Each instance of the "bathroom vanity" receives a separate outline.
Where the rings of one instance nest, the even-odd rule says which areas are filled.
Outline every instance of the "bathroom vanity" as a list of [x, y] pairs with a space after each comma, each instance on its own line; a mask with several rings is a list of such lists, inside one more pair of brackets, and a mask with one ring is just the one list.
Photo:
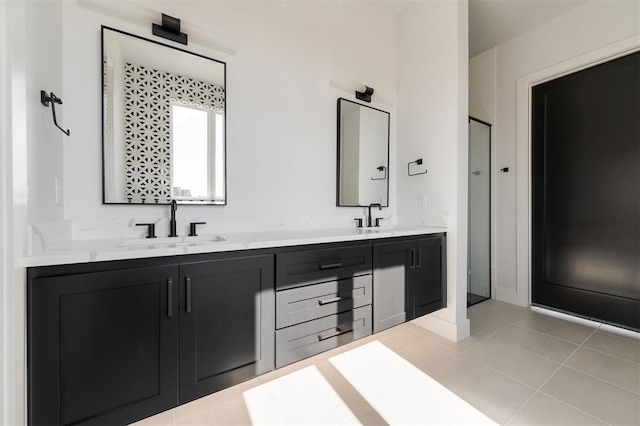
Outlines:
[[[120, 424], [135, 421], [233, 385], [253, 377], [444, 307], [446, 303], [445, 233], [439, 228], [294, 231], [237, 236], [229, 234], [217, 242], [131, 246], [118, 243], [109, 251], [105, 242], [99, 256], [72, 249], [46, 253], [29, 260], [33, 266], [28, 269], [28, 376], [30, 424]], [[95, 260], [81, 261], [87, 255]]]

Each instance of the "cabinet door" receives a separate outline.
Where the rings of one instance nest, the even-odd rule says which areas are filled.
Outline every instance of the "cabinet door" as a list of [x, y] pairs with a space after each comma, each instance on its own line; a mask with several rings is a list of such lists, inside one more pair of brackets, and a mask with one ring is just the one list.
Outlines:
[[275, 313], [273, 255], [222, 259], [197, 263], [180, 264], [180, 402], [183, 403], [233, 385], [270, 370], [274, 369], [274, 347]]
[[432, 312], [446, 306], [446, 289], [444, 276], [445, 266], [444, 261], [445, 257], [444, 252], [444, 238], [438, 237], [417, 240], [413, 249], [414, 253], [414, 257], [413, 268], [411, 268], [411, 309], [407, 310], [411, 312], [409, 320]]
[[119, 424], [143, 418], [177, 405], [177, 277], [178, 267], [174, 266], [138, 268], [31, 279], [28, 285], [28, 350], [29, 424]]
[[373, 263], [374, 267], [373, 274], [373, 329], [375, 333], [402, 323], [406, 321], [407, 317], [406, 307], [409, 300], [407, 291], [410, 287], [411, 274], [413, 270], [409, 268], [411, 251], [414, 243], [411, 241], [374, 244], [373, 250]]

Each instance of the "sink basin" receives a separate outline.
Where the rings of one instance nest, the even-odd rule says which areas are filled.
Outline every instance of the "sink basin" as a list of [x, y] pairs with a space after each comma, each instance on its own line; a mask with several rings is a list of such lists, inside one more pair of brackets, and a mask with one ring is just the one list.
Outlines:
[[127, 239], [121, 240], [120, 247], [151, 246], [172, 246], [197, 245], [217, 242], [226, 241], [224, 238], [216, 235], [204, 235], [200, 236], [196, 236], [192, 237], [188, 236], [170, 237], [162, 237], [150, 239], [145, 238]]
[[375, 227], [357, 228], [359, 232], [364, 233], [373, 233], [390, 232], [397, 228], [390, 226], [381, 226], [379, 227]]

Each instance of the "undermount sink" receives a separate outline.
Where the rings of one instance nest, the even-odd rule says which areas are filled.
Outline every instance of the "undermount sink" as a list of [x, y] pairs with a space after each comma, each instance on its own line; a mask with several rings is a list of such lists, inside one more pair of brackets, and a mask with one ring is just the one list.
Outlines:
[[204, 235], [200, 236], [188, 236], [170, 237], [148, 238], [124, 239], [120, 241], [120, 247], [150, 246], [195, 245], [226, 241], [224, 238], [216, 235]]
[[396, 228], [392, 226], [382, 226], [378, 227], [373, 227], [357, 228], [360, 232], [365, 233], [373, 233], [388, 232], [392, 231]]

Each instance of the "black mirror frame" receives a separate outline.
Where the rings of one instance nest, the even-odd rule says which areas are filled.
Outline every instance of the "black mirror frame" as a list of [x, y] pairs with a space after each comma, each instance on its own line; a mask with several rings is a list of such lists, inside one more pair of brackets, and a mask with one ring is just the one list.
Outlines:
[[337, 98], [337, 145], [336, 168], [336, 207], [368, 207], [368, 205], [352, 205], [340, 204], [340, 148], [341, 140], [340, 136], [341, 132], [341, 101], [348, 102], [359, 106], [368, 108], [387, 114], [387, 162], [385, 171], [387, 176], [386, 183], [386, 203], [381, 205], [384, 207], [389, 207], [389, 178], [390, 142], [390, 112], [379, 109], [343, 98]]
[[105, 153], [105, 103], [104, 80], [105, 76], [103, 66], [105, 54], [105, 30], [111, 31], [135, 38], [161, 46], [176, 50], [221, 64], [224, 68], [224, 89], [225, 93], [224, 102], [224, 139], [223, 143], [224, 149], [224, 202], [215, 203], [211, 202], [187, 201], [177, 201], [181, 204], [211, 206], [225, 206], [228, 204], [227, 165], [227, 100], [228, 96], [227, 81], [227, 66], [226, 62], [211, 58], [188, 50], [173, 46], [120, 30], [107, 26], [101, 24], [100, 68], [102, 76], [100, 80], [101, 104], [101, 117], [102, 177], [102, 205], [131, 205], [135, 206], [150, 205], [168, 205], [172, 202], [164, 203], [138, 203], [116, 202], [107, 202], [105, 190], [106, 186]]

